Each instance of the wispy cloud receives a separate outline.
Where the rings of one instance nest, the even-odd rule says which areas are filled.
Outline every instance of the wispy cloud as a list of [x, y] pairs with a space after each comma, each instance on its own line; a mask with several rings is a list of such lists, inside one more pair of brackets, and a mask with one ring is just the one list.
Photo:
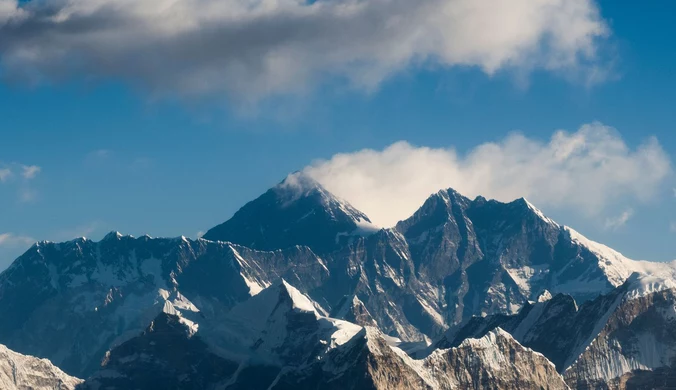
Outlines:
[[26, 246], [32, 244], [37, 241], [33, 238], [28, 236], [19, 235], [9, 232], [5, 233], [0, 233], [0, 247], [9, 247]]
[[29, 166], [23, 165], [22, 168], [22, 177], [25, 179], [29, 180], [34, 179], [37, 175], [37, 174], [41, 172], [41, 167], [35, 165], [31, 165]]
[[627, 209], [618, 216], [606, 219], [606, 220], [604, 225], [606, 229], [612, 230], [616, 230], [626, 225], [629, 220], [633, 217], [634, 213], [633, 209]]
[[42, 170], [41, 166], [33, 165], [26, 165], [15, 162], [7, 163], [0, 162], [0, 183], [12, 183], [11, 190], [16, 191], [18, 201], [22, 203], [33, 202], [37, 197], [37, 192], [33, 187], [30, 182], [34, 180]]
[[656, 139], [650, 138], [636, 148], [629, 147], [614, 129], [598, 123], [584, 125], [576, 132], [557, 131], [546, 144], [515, 133], [498, 142], [479, 145], [462, 156], [452, 148], [415, 147], [405, 142], [396, 143], [380, 151], [367, 149], [351, 153], [339, 154], [326, 161], [318, 161], [304, 170], [337, 195], [349, 201], [368, 215], [380, 226], [390, 226], [413, 213], [429, 195], [443, 188], [453, 188], [470, 197], [480, 195], [505, 201], [525, 196], [537, 205], [565, 209], [596, 218], [606, 211], [606, 206], [614, 200], [647, 201], [656, 195], [671, 171], [671, 161]]
[[433, 65], [439, 67], [474, 66], [491, 75], [503, 70], [514, 70], [520, 74], [541, 70], [581, 78], [586, 82], [600, 79], [607, 69], [599, 54], [599, 48], [610, 32], [594, 0], [435, 0], [415, 1], [407, 0], [233, 1], [211, 0], [102, 0], [36, 1], [0, 0], [0, 53], [4, 77], [31, 83], [75, 77], [89, 79], [120, 78], [141, 86], [156, 95], [199, 95], [224, 93], [234, 98], [253, 99], [283, 93], [302, 91], [326, 79], [343, 80], [356, 88], [372, 90], [384, 80], [407, 68]]
[[1, 168], [0, 171], [0, 183], [6, 182], [12, 175], [12, 170], [9, 168]]

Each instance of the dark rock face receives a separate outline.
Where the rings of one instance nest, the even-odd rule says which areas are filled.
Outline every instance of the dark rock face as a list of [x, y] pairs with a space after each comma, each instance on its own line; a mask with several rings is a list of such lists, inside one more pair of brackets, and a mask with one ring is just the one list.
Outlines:
[[496, 315], [484, 317], [474, 317], [462, 326], [452, 329], [433, 346], [437, 348], [445, 348], [457, 346], [464, 340], [468, 338], [478, 338], [499, 327], [513, 335], [521, 344], [545, 355], [562, 372], [579, 351], [581, 345], [585, 345], [586, 341], [594, 336], [594, 332], [599, 322], [612, 311], [627, 290], [627, 286], [623, 286], [608, 294], [597, 298], [582, 305], [579, 309], [572, 297], [562, 294], [558, 294], [549, 300], [526, 305], [517, 315]]
[[[600, 332], [583, 352], [565, 372], [564, 376], [571, 387], [580, 388], [606, 387], [610, 389], [627, 389], [650, 385], [652, 389], [661, 386], [676, 386], [674, 371], [676, 365], [676, 290], [668, 289], [636, 298], [623, 300], [608, 318]], [[654, 376], [647, 373], [654, 370]]]
[[254, 249], [265, 250], [283, 249], [297, 245], [307, 246], [317, 253], [324, 254], [332, 251], [348, 241], [349, 236], [358, 231], [360, 224], [367, 225], [371, 223], [365, 215], [331, 194], [318, 183], [303, 174], [292, 174], [281, 183], [241, 208], [230, 220], [207, 231], [203, 238], [214, 241], [228, 241]]
[[160, 313], [142, 334], [122, 344], [107, 354], [100, 370], [79, 388], [84, 389], [205, 389], [232, 376], [240, 365], [209, 352], [209, 347], [198, 337], [190, 337], [186, 327], [181, 324], [179, 317], [164, 313]]

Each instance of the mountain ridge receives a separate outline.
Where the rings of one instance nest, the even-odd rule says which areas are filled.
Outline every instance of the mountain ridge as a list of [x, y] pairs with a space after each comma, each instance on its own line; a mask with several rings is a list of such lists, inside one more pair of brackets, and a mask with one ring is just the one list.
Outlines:
[[[0, 274], [0, 341], [19, 352], [48, 358], [65, 371], [85, 378], [97, 372], [101, 381], [99, 364], [118, 351], [117, 367], [133, 375], [143, 375], [124, 362], [133, 356], [135, 347], [161, 354], [158, 361], [171, 362], [173, 352], [150, 344], [155, 335], [147, 324], [156, 323], [170, 326], [175, 342], [212, 362], [221, 361], [233, 370], [214, 375], [214, 368], [204, 367], [193, 383], [197, 388], [221, 375], [236, 375], [235, 384], [248, 374], [277, 377], [280, 388], [300, 383], [315, 386], [330, 378], [346, 385], [356, 385], [324, 370], [334, 359], [351, 361], [369, 375], [369, 386], [385, 386], [380, 377], [394, 374], [373, 364], [394, 363], [405, 384], [431, 388], [469, 384], [457, 377], [452, 384], [422, 372], [406, 351], [418, 351], [450, 333], [457, 337], [445, 347], [459, 347], [470, 336], [485, 337], [492, 330], [505, 327], [513, 342], [501, 337], [502, 352], [531, 348], [549, 359], [546, 363], [529, 352], [523, 355], [525, 365], [538, 365], [536, 383], [544, 378], [558, 384], [559, 373], [552, 373], [546, 367], [550, 359], [556, 368], [573, 366], [572, 360], [595, 344], [596, 351], [603, 351], [616, 338], [596, 342], [592, 335], [603, 320], [595, 319], [594, 310], [612, 315], [613, 300], [605, 295], [627, 293], [623, 286], [638, 283], [630, 292], [645, 303], [632, 311], [639, 318], [663, 301], [646, 299], [676, 287], [676, 263], [637, 262], [552, 220], [523, 198], [508, 203], [478, 197], [472, 201], [450, 188], [433, 193], [413, 215], [391, 228], [375, 228], [364, 214], [335, 197], [315, 182], [292, 176], [245, 206], [225, 223], [225, 227], [195, 240], [184, 237], [153, 238], [147, 235], [136, 238], [113, 231], [96, 243], [84, 237], [63, 243], [38, 242]], [[560, 317], [579, 319], [581, 309], [592, 323], [564, 357], [548, 352], [567, 334], [562, 328], [559, 335], [537, 344], [532, 330], [535, 322]], [[598, 377], [582, 368], [563, 374], [569, 383], [644, 382], [647, 374], [637, 371], [646, 368], [663, 371], [668, 378], [670, 365], [621, 363], [633, 368]], [[447, 362], [428, 362], [448, 375], [456, 375]], [[264, 317], [242, 317], [242, 308], [262, 302], [256, 309], [248, 309]], [[240, 355], [266, 364], [243, 368]], [[592, 353], [583, 362], [604, 362], [602, 352]], [[451, 355], [458, 368], [464, 364], [458, 350]], [[470, 355], [484, 362], [487, 358], [475, 350]], [[480, 380], [471, 385], [482, 389], [488, 382]], [[515, 375], [504, 387], [520, 383]], [[296, 368], [283, 374], [280, 370], [289, 365]], [[356, 350], [344, 345], [353, 339]], [[491, 370], [472, 373], [479, 378]], [[234, 342], [233, 334], [248, 342]], [[622, 322], [621, 329], [635, 329]], [[665, 325], [670, 317], [659, 317]], [[629, 359], [623, 353], [615, 359]]]

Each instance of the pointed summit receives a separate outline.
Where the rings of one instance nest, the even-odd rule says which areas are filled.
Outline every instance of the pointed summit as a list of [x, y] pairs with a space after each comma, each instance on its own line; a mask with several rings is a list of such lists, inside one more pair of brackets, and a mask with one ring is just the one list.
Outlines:
[[283, 181], [243, 207], [228, 221], [209, 230], [202, 238], [214, 241], [227, 241], [260, 250], [271, 250], [282, 249], [298, 245], [308, 246], [318, 253], [326, 253], [332, 251], [352, 236], [375, 230], [367, 216], [350, 205], [329, 192], [308, 175], [298, 172], [290, 175]]

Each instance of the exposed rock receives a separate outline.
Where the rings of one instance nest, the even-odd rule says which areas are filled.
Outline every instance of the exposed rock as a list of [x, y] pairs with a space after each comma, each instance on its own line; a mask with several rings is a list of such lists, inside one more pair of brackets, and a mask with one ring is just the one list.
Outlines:
[[66, 374], [47, 360], [20, 354], [10, 350], [3, 345], [0, 345], [0, 388], [4, 390], [73, 390], [83, 381], [78, 378], [72, 377]]

